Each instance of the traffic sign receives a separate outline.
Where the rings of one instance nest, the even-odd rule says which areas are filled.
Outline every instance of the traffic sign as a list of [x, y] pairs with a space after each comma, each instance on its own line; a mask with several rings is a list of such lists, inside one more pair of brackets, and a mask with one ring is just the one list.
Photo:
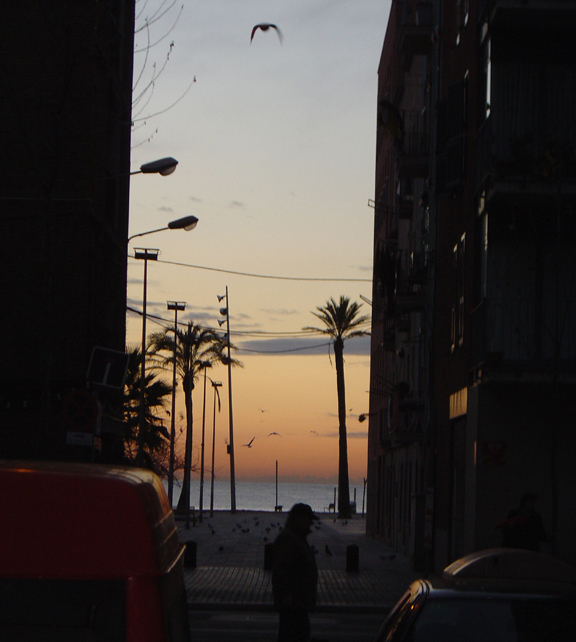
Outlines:
[[124, 380], [128, 363], [129, 355], [126, 353], [96, 346], [93, 349], [87, 375], [88, 382], [100, 386], [122, 389], [124, 385]]
[[92, 432], [98, 418], [99, 412], [99, 408], [97, 400], [93, 394], [87, 390], [72, 390], [64, 399], [62, 408], [64, 418], [67, 424], [73, 431], [80, 432]]

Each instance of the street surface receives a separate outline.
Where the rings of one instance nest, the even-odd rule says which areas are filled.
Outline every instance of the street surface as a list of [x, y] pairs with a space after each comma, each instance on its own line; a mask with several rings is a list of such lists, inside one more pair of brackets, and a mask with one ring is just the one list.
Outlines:
[[[205, 610], [207, 611], [190, 611], [191, 632], [192, 642], [272, 642], [276, 641], [278, 616], [275, 612], [219, 611]], [[312, 634], [312, 641], [327, 642], [372, 642], [384, 619], [385, 615], [370, 614], [330, 613], [311, 614]]]

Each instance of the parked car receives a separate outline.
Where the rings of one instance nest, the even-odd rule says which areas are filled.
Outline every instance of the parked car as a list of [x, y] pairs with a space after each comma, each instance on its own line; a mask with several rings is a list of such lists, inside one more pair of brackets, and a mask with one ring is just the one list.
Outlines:
[[445, 569], [441, 578], [414, 581], [384, 621], [375, 642], [549, 642], [576, 639], [576, 570], [549, 555], [516, 549], [491, 549], [469, 555], [453, 563]]
[[180, 543], [173, 514], [160, 479], [147, 470], [95, 465], [0, 461], [0, 638], [3, 642], [40, 640], [47, 642], [189, 642], [189, 627], [183, 571], [184, 546]]

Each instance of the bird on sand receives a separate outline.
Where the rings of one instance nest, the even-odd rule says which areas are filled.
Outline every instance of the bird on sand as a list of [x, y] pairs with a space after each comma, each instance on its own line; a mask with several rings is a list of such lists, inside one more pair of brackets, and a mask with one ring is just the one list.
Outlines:
[[252, 42], [255, 32], [259, 29], [263, 31], [267, 31], [271, 28], [277, 31], [280, 43], [282, 44], [282, 40], [283, 38], [282, 34], [277, 25], [269, 23], [261, 23], [254, 26], [251, 33], [250, 44]]
[[252, 444], [255, 438], [254, 436], [249, 442], [250, 443], [244, 444], [242, 445], [249, 448], [253, 447], [252, 446]]

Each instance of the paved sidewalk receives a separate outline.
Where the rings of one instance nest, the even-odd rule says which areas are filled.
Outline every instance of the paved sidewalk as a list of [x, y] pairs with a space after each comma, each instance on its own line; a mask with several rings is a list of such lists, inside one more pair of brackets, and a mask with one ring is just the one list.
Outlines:
[[[181, 542], [196, 542], [196, 568], [185, 568], [185, 580], [190, 608], [201, 609], [237, 609], [272, 610], [271, 585], [271, 572], [263, 569], [266, 543], [272, 543], [286, 519], [286, 513], [238, 511], [234, 514], [226, 511], [215, 511], [212, 518], [205, 512], [202, 522], [191, 523], [188, 530], [182, 520], [177, 521]], [[318, 611], [347, 610], [358, 612], [387, 612], [416, 576], [410, 569], [408, 560], [396, 554], [381, 542], [365, 534], [365, 520], [359, 516], [347, 521], [337, 520], [333, 514], [319, 513], [320, 518], [308, 540], [317, 552], [316, 558], [319, 571], [318, 600]], [[359, 553], [358, 571], [346, 571], [347, 549], [351, 544], [357, 546]]]

